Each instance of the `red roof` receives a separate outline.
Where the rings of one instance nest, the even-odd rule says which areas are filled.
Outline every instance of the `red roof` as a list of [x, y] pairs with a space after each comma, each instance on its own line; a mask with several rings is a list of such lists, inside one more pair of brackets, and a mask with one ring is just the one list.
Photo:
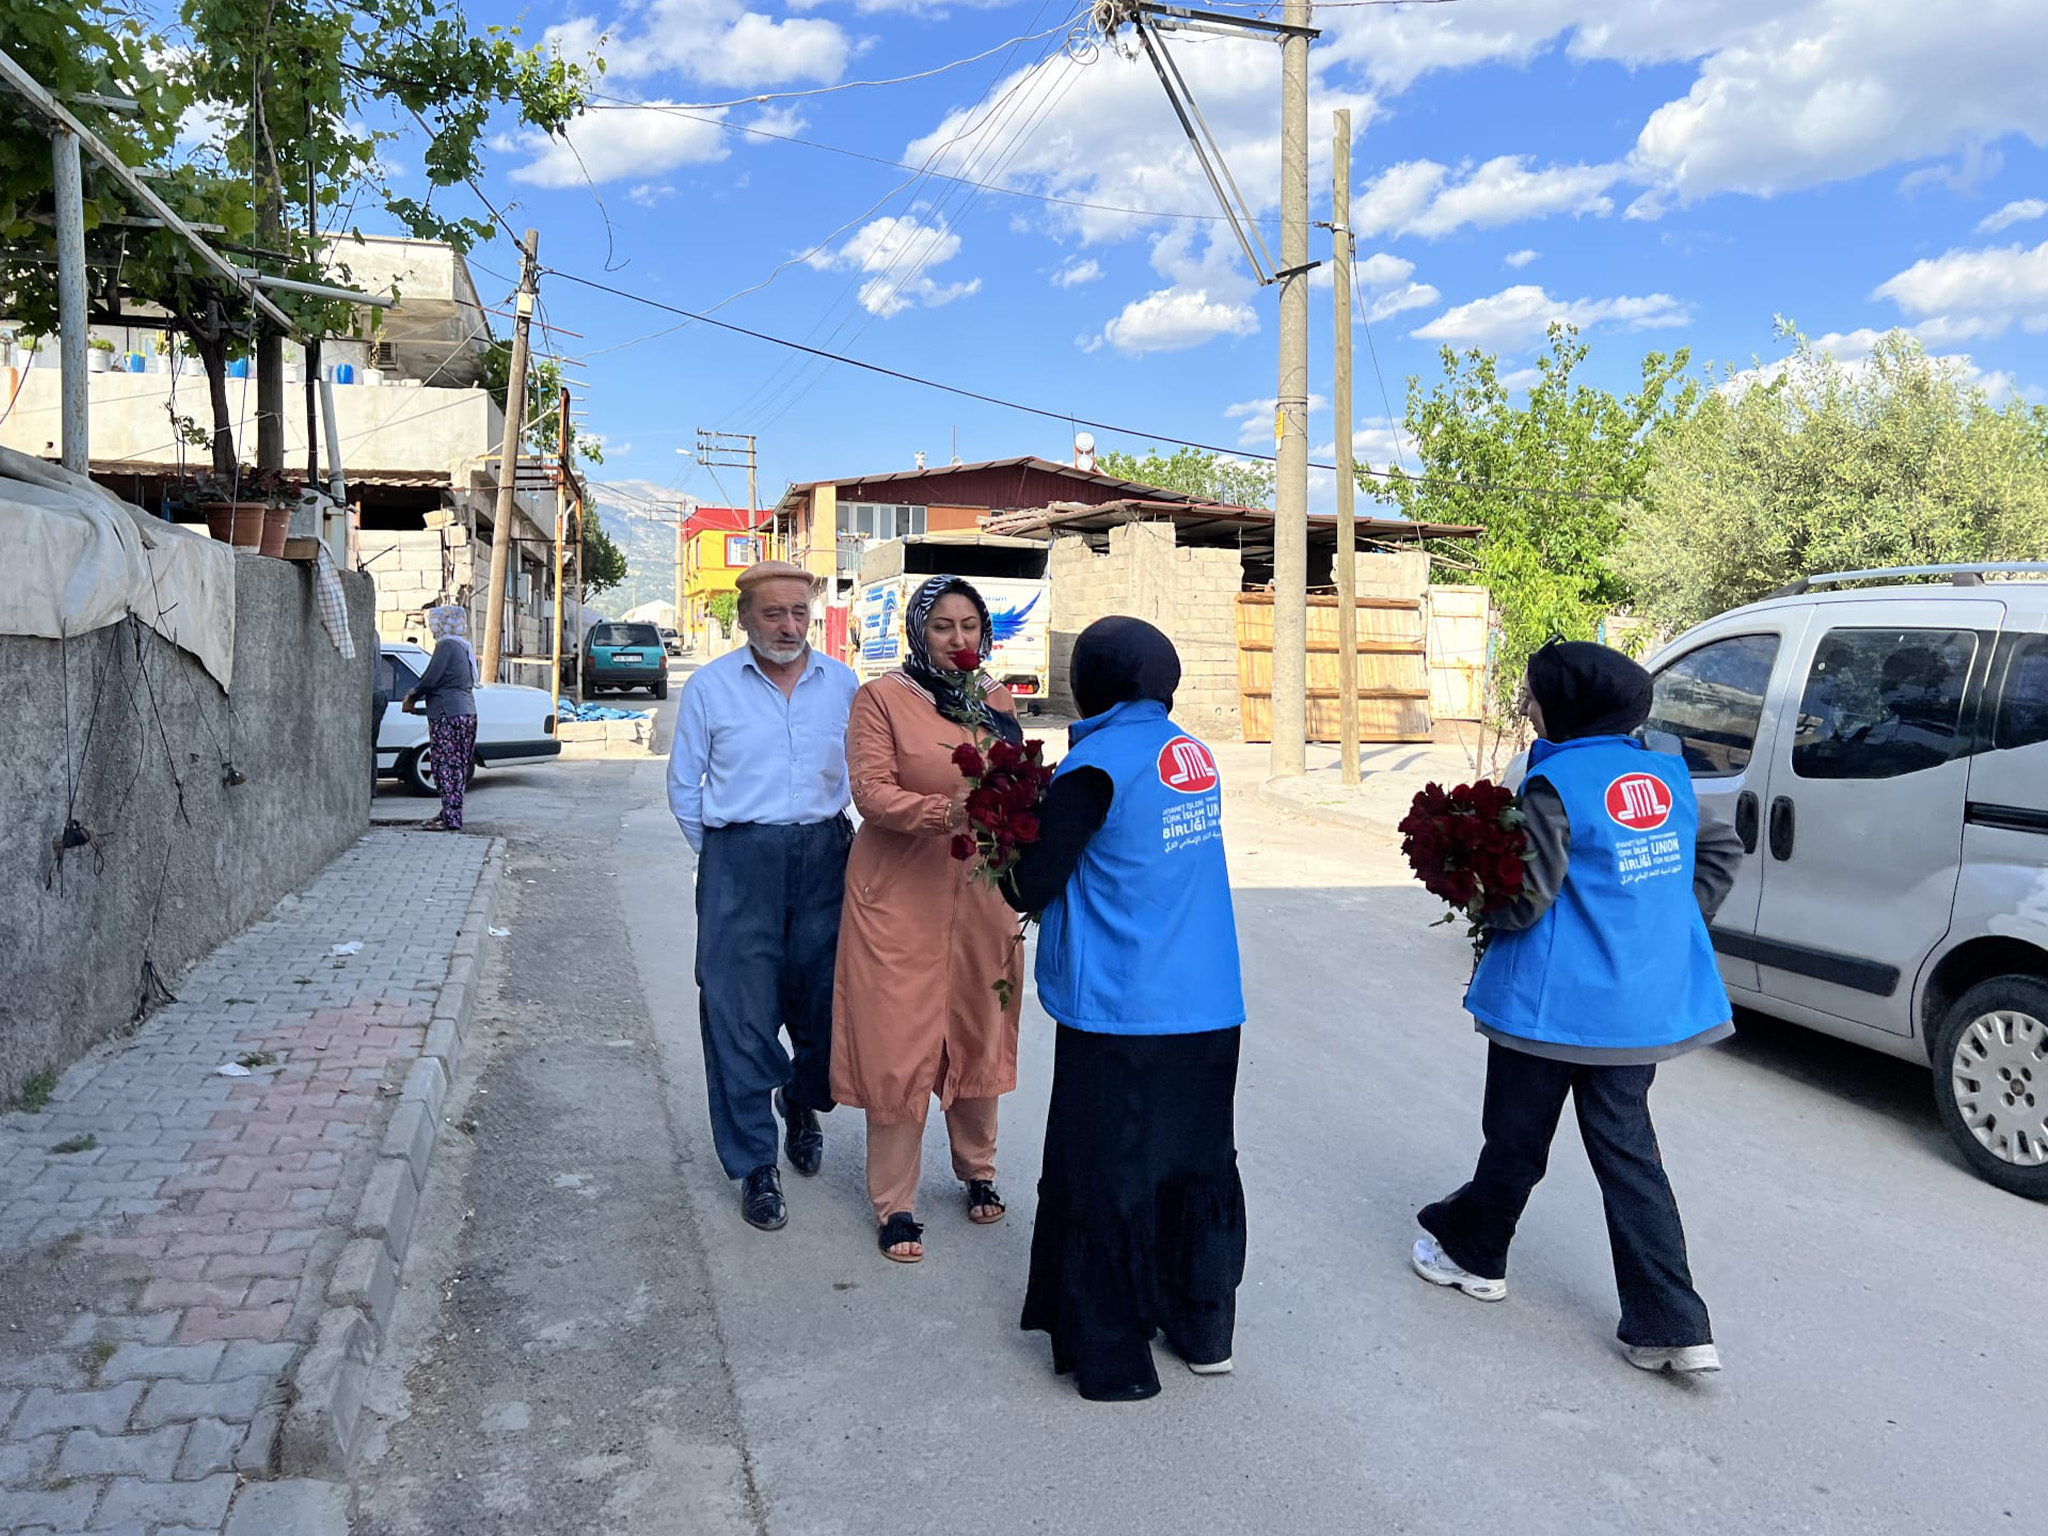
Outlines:
[[686, 532], [693, 533], [705, 531], [750, 532], [767, 524], [773, 517], [772, 509], [751, 510], [743, 508], [700, 505], [691, 512], [685, 523]]

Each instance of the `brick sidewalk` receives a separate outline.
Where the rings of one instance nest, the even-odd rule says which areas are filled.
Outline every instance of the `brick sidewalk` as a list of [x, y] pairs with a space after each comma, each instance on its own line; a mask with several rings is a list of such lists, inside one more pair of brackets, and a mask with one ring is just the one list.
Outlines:
[[[339, 858], [303, 893], [204, 960], [132, 1040], [94, 1054], [65, 1072], [45, 1109], [0, 1114], [0, 1533], [114, 1531], [149, 1536], [221, 1531], [235, 1505], [233, 1532], [291, 1530], [274, 1486], [237, 1496], [245, 1480], [268, 1476], [283, 1409], [283, 1379], [317, 1323], [331, 1272], [399, 1084], [421, 1048], [491, 844], [485, 838], [375, 831]], [[217, 1075], [241, 1057], [249, 1077]], [[361, 952], [336, 957], [333, 946], [354, 940]], [[317, 1503], [332, 1490], [308, 1484]]]

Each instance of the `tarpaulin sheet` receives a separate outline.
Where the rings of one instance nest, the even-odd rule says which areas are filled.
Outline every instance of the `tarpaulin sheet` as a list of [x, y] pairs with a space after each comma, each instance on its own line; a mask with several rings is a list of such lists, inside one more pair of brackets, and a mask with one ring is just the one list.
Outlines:
[[63, 639], [114, 625], [131, 613], [179, 648], [194, 656], [226, 691], [231, 687], [235, 630], [235, 569], [232, 549], [199, 533], [152, 517], [81, 476], [44, 461], [0, 447], [0, 583], [0, 633]]

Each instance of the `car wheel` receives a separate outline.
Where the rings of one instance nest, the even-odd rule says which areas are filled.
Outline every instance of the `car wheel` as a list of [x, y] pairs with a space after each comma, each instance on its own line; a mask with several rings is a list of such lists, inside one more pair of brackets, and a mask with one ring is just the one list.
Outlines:
[[1933, 1061], [1936, 1096], [1942, 1121], [1978, 1176], [2012, 1193], [2048, 1200], [2048, 979], [2017, 974], [1991, 978], [1972, 988], [1950, 1009], [1936, 1033]]
[[651, 690], [652, 697], [657, 700], [664, 700], [668, 697], [669, 691], [668, 679], [664, 678], [653, 686]]
[[[401, 775], [407, 785], [415, 794], [438, 797], [439, 789], [429, 749], [423, 747], [412, 751], [401, 764]], [[473, 759], [466, 769], [464, 784], [465, 791], [473, 783], [476, 771], [476, 765]]]

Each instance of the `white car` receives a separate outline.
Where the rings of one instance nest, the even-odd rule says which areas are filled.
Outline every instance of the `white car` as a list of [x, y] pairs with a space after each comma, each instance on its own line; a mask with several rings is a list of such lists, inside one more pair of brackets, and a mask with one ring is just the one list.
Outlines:
[[[427, 717], [405, 714], [399, 705], [427, 668], [431, 655], [419, 645], [383, 644], [377, 666], [376, 693], [380, 714], [375, 749], [377, 775], [397, 777], [416, 793], [427, 795], [438, 793], [428, 743]], [[510, 766], [548, 761], [561, 753], [551, 693], [524, 685], [486, 684], [475, 688], [478, 721], [474, 768]]]

